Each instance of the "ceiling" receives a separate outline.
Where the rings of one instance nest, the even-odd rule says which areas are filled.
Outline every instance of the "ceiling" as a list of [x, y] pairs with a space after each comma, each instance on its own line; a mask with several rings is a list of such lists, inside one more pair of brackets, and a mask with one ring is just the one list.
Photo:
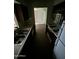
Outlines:
[[39, 6], [44, 6], [53, 5], [55, 1], [55, 5], [57, 2], [61, 2], [65, 0], [15, 0], [24, 4], [30, 5], [38, 7]]

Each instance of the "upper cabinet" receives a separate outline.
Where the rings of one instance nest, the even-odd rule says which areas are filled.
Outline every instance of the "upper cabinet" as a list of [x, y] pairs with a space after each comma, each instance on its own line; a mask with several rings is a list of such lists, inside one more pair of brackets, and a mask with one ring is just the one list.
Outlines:
[[24, 25], [24, 19], [22, 9], [20, 4], [16, 4], [15, 2], [14, 7], [14, 12], [18, 22], [19, 26], [19, 27], [23, 27]]
[[54, 0], [53, 3], [53, 5], [56, 5], [61, 3], [65, 1], [66, 0]]
[[[29, 16], [28, 7], [24, 4], [20, 2], [16, 1], [14, 3], [14, 13], [15, 13], [17, 18], [20, 18], [20, 16], [22, 20], [23, 19], [25, 21], [29, 19]], [[18, 15], [19, 14], [21, 15]], [[22, 18], [22, 16], [23, 16], [23, 17]]]
[[29, 19], [28, 7], [27, 7], [23, 5], [21, 5], [21, 8], [23, 13], [24, 21], [25, 21]]
[[31, 6], [21, 3], [14, 3], [14, 12], [18, 22], [20, 28], [28, 27], [32, 25], [33, 24], [33, 20], [31, 14], [32, 16], [32, 13]]
[[65, 20], [65, 2], [63, 2], [59, 4], [54, 6], [53, 9], [51, 17], [52, 17], [53, 23], [54, 25], [60, 28], [60, 27], [62, 24], [63, 20]]
[[16, 27], [19, 28], [18, 22], [15, 15], [14, 16], [14, 29], [16, 29]]
[[63, 3], [60, 3], [56, 5], [52, 6], [51, 18], [47, 21], [49, 22], [47, 22], [51, 29], [56, 33], [58, 33], [60, 28], [61, 28], [62, 23], [65, 19], [65, 2], [61, 2]]

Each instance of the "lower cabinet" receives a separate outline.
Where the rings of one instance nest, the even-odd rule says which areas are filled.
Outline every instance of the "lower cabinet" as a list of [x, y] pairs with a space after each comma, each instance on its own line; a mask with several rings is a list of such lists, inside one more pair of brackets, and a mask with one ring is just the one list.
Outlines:
[[20, 59], [27, 59], [25, 58], [29, 59], [32, 54], [32, 41], [34, 33], [33, 30], [32, 30], [29, 35], [21, 51], [19, 55], [20, 57], [17, 58]]
[[52, 49], [54, 48], [55, 42], [57, 37], [53, 34], [55, 33], [51, 33], [53, 32], [51, 31], [47, 28], [46, 27], [46, 31], [48, 38], [50, 41]]
[[56, 59], [65, 59], [65, 48], [61, 42], [60, 39], [57, 45], [57, 46], [54, 47], [54, 52], [56, 56]]
[[[55, 46], [54, 46], [54, 53], [55, 53], [57, 59], [65, 59], [65, 26], [63, 26], [65, 24], [63, 23], [61, 28], [62, 28], [62, 32], [61, 29], [60, 30], [58, 34], [60, 34], [57, 39], [56, 39]], [[61, 32], [60, 31], [61, 31]]]

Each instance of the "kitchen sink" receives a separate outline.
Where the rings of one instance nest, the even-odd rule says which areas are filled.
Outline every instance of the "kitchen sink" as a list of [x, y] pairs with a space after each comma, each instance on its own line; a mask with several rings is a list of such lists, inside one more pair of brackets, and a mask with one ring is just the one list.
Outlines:
[[29, 30], [30, 29], [16, 29], [18, 30], [14, 31], [14, 44], [18, 44], [22, 42], [27, 34], [28, 34]]
[[19, 34], [21, 35], [16, 35], [14, 38], [14, 44], [18, 44], [22, 42], [25, 37], [25, 35], [23, 34]]
[[15, 44], [19, 44], [25, 39], [23, 38], [18, 38], [20, 39], [16, 41]]

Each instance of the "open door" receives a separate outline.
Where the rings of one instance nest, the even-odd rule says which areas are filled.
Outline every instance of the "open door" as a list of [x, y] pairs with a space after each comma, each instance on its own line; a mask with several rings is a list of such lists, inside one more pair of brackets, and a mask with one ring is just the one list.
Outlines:
[[45, 7], [41, 7], [43, 8], [34, 8], [35, 20], [36, 31], [39, 30], [41, 30], [45, 32], [46, 26], [47, 13], [47, 8]]

